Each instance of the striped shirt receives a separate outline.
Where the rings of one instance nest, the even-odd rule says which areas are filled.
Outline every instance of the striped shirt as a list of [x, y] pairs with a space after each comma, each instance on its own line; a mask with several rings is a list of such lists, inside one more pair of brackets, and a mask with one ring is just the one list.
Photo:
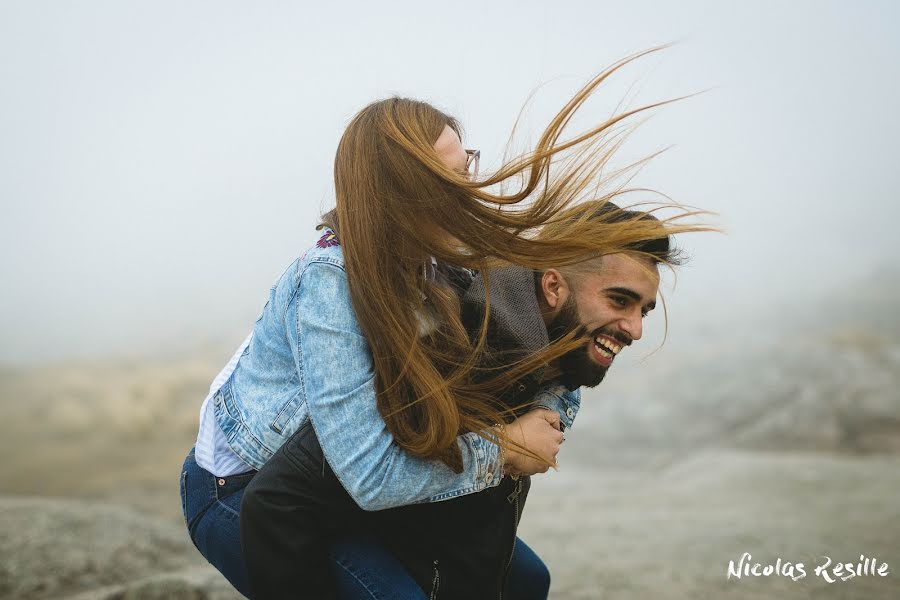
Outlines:
[[224, 433], [218, 425], [215, 418], [215, 406], [212, 399], [233, 373], [241, 356], [250, 343], [252, 336], [252, 332], [240, 346], [225, 366], [214, 379], [210, 387], [209, 392], [200, 409], [200, 423], [198, 435], [195, 447], [195, 459], [198, 465], [215, 476], [222, 477], [243, 473], [253, 469], [242, 461], [231, 449]]

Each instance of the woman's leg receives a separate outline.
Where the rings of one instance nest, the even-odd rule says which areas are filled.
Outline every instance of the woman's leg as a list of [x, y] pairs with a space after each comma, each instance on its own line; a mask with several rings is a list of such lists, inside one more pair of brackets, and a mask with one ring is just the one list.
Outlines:
[[396, 558], [385, 548], [371, 537], [357, 536], [338, 539], [331, 546], [332, 570], [337, 581], [338, 590], [341, 600], [426, 600], [425, 594]]
[[[253, 475], [239, 475], [234, 478], [216, 478], [196, 464], [193, 449], [185, 461], [181, 476], [181, 494], [183, 511], [190, 536], [198, 550], [243, 596], [252, 597], [241, 546], [239, 514], [245, 486]], [[392, 554], [371, 539], [361, 536], [357, 538], [344, 538], [331, 545], [329, 563], [337, 583], [340, 600], [371, 600], [375, 599], [424, 600], [425, 595]], [[316, 586], [310, 586], [299, 595], [289, 592], [292, 596], [303, 597]]]
[[[181, 476], [181, 493], [184, 516], [192, 541], [204, 557], [223, 574], [234, 587], [245, 596], [252, 597], [241, 547], [239, 514], [244, 489], [253, 474], [247, 474], [221, 479], [216, 478], [196, 464], [192, 450], [185, 461]], [[378, 600], [384, 598], [395, 598], [403, 600], [423, 600], [425, 595], [399, 561], [381, 545], [371, 538], [361, 536], [354, 538], [341, 538], [330, 546], [330, 559], [331, 571], [335, 577], [341, 600]], [[517, 538], [508, 581], [508, 597], [512, 600], [546, 600], [550, 583], [549, 571], [542, 561], [521, 539]]]
[[517, 538], [510, 568], [507, 586], [507, 595], [510, 600], [547, 600], [550, 586], [550, 574], [548, 568], [532, 549], [519, 538]]
[[181, 478], [181, 492], [183, 512], [190, 537], [202, 555], [244, 596], [250, 597], [249, 585], [240, 542], [239, 509], [245, 486], [252, 477], [252, 473], [223, 478], [217, 478], [196, 464], [193, 448], [184, 462]]

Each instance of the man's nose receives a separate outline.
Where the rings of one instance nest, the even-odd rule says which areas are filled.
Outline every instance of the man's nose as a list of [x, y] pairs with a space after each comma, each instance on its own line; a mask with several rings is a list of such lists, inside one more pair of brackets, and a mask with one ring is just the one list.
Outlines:
[[639, 310], [636, 315], [631, 315], [622, 321], [622, 327], [624, 332], [630, 336], [633, 341], [641, 340], [642, 334], [642, 326], [643, 322], [641, 314]]

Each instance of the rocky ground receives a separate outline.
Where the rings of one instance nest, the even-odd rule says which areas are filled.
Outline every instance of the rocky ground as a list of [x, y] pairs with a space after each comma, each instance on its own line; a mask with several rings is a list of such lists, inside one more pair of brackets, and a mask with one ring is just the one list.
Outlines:
[[[601, 387], [586, 394], [581, 412], [561, 454], [559, 471], [535, 478], [520, 534], [547, 561], [553, 575], [552, 598], [900, 598], [900, 343], [900, 320], [891, 312], [900, 296], [894, 281], [873, 292], [861, 311], [857, 299], [819, 303], [814, 316], [762, 337], [752, 328], [721, 331], [682, 342], [675, 339], [646, 360], [621, 361]], [[200, 557], [183, 531], [177, 487], [180, 464], [196, 433], [197, 410], [210, 380], [229, 353], [227, 348], [195, 358], [134, 363], [72, 364], [0, 371], [0, 392], [5, 414], [0, 424], [0, 599], [234, 598], [238, 596]], [[797, 582], [783, 576], [727, 578], [728, 564], [747, 551], [755, 562], [803, 562], [808, 574]], [[830, 584], [812, 570], [825, 560], [856, 562], [861, 554], [890, 564], [888, 577], [860, 576]]]

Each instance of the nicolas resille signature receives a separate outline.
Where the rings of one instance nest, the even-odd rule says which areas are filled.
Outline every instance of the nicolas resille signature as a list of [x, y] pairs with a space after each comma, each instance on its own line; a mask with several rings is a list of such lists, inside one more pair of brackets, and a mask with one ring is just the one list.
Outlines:
[[[877, 558], [860, 555], [858, 561], [847, 562], [837, 561], [828, 556], [819, 556], [810, 571], [815, 576], [821, 578], [830, 584], [839, 581], [847, 581], [857, 577], [887, 577], [890, 573], [890, 567], [888, 563]], [[739, 579], [744, 578], [777, 576], [788, 577], [796, 582], [808, 576], [807, 567], [803, 562], [792, 562], [778, 558], [773, 562], [760, 563], [754, 562], [750, 553], [746, 552], [736, 561], [730, 559], [727, 570], [727, 579]]]

